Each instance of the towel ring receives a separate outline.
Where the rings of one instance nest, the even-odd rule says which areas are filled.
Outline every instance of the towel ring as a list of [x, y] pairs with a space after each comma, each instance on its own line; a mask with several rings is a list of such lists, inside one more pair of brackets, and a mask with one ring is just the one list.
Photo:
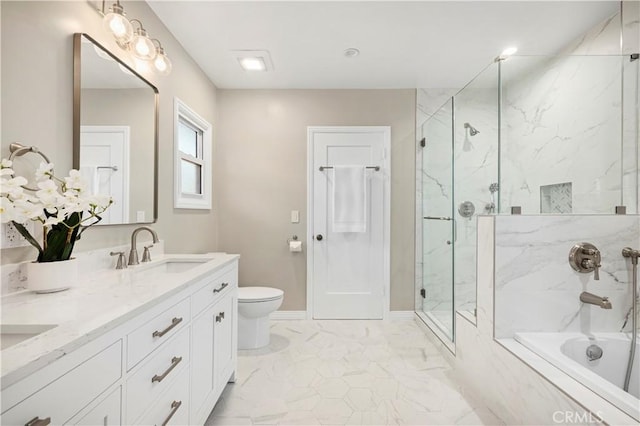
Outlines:
[[[51, 163], [47, 156], [43, 153], [35, 146], [25, 146], [18, 143], [11, 143], [9, 147], [10, 153], [8, 160], [13, 161], [14, 157], [15, 158], [26, 154], [32, 152], [38, 154], [48, 163]], [[33, 188], [26, 185], [22, 185], [22, 188], [32, 191], [37, 191], [39, 188]]]

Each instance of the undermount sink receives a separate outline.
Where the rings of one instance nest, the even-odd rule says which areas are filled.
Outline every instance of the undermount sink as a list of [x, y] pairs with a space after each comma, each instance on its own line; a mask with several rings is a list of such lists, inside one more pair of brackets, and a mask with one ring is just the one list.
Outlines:
[[2, 324], [0, 327], [0, 350], [3, 350], [57, 327], [57, 324]]
[[132, 268], [132, 271], [135, 279], [142, 279], [162, 274], [175, 274], [185, 272], [190, 270], [212, 260], [212, 256], [207, 258], [195, 258], [173, 259], [168, 259], [148, 264], [142, 264]]

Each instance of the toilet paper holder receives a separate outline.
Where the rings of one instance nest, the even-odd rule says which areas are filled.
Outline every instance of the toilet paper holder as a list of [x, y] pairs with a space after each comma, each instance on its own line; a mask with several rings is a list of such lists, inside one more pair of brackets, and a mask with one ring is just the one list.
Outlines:
[[290, 242], [294, 241], [298, 241], [298, 237], [297, 235], [293, 235], [291, 238], [287, 239], [287, 244], [288, 246]]

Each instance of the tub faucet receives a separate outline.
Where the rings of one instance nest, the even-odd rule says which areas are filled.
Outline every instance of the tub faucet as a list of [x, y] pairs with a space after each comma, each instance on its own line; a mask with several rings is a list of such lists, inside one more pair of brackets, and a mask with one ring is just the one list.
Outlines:
[[[157, 234], [154, 230], [148, 227], [143, 226], [137, 228], [132, 232], [131, 241], [131, 249], [130, 251], [128, 265], [139, 265], [138, 254], [136, 244], [137, 234], [141, 231], [146, 230], [150, 232], [153, 239], [153, 243], [158, 243], [159, 241]], [[147, 260], [146, 256], [143, 261], [150, 261], [150, 256]]]
[[612, 305], [608, 298], [609, 297], [600, 297], [591, 293], [587, 292], [582, 292], [580, 295], [580, 301], [584, 303], [591, 304], [598, 306], [604, 309], [611, 309]]

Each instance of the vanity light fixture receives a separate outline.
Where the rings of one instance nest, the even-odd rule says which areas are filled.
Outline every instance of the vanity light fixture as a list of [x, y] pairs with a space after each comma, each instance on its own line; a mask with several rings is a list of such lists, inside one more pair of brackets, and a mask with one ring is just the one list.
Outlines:
[[104, 0], [103, 3], [102, 10], [104, 15], [103, 23], [105, 28], [115, 37], [119, 44], [127, 44], [133, 37], [133, 28], [130, 22], [125, 16], [124, 9], [120, 4], [119, 0], [118, 0], [113, 5], [110, 12], [106, 14], [104, 14]]
[[[113, 35], [118, 45], [132, 55], [138, 71], [145, 69], [150, 69], [161, 75], [165, 76], [170, 74], [172, 67], [171, 62], [167, 56], [159, 40], [150, 38], [147, 33], [140, 20], [136, 19], [129, 20], [126, 16], [124, 9], [119, 0], [114, 3], [109, 11], [105, 11], [105, 0], [103, 0], [101, 12], [103, 16], [103, 21], [105, 29]], [[134, 31], [134, 23], [137, 27]]]
[[148, 36], [146, 31], [139, 20], [134, 19], [129, 22], [138, 24], [139, 28], [135, 30], [133, 39], [129, 42], [129, 49], [134, 56], [140, 59], [150, 61], [154, 59], [156, 55], [156, 48], [154, 44]]
[[153, 38], [152, 42], [157, 42], [157, 46], [153, 45], [156, 51], [156, 56], [153, 62], [154, 68], [156, 72], [162, 75], [166, 75], [170, 74], [172, 67], [172, 63], [166, 55], [162, 46], [159, 40]]

